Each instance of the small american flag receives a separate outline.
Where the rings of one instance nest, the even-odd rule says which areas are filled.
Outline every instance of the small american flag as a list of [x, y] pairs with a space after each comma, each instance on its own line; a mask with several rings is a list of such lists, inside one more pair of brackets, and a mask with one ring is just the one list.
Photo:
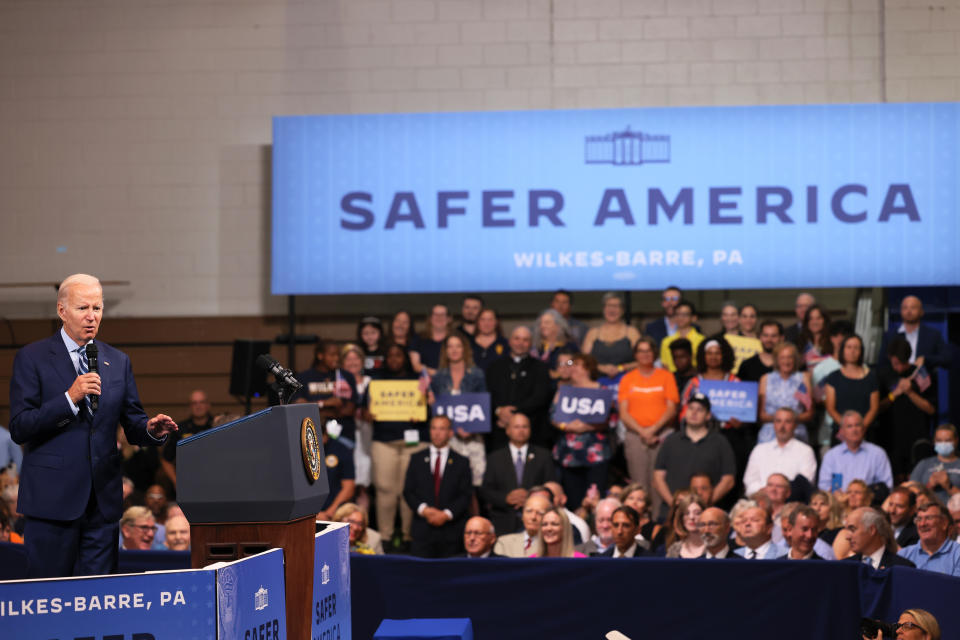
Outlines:
[[338, 398], [346, 400], [352, 398], [352, 391], [349, 382], [342, 377], [341, 371], [339, 368], [335, 370], [335, 375], [334, 396]]
[[919, 366], [915, 371], [912, 376], [914, 382], [916, 383], [917, 387], [921, 393], [925, 391], [930, 387], [932, 382], [929, 374], [924, 366]]
[[419, 383], [418, 387], [421, 393], [426, 394], [429, 389], [431, 381], [431, 378], [428, 371], [424, 365], [421, 370], [419, 379]]
[[801, 382], [797, 390], [794, 395], [794, 398], [801, 403], [805, 410], [809, 410], [812, 405], [812, 402], [810, 394], [805, 383]]

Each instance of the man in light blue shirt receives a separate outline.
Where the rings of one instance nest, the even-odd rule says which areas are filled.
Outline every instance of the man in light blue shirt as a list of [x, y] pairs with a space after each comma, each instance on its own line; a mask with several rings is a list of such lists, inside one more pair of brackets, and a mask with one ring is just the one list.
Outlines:
[[960, 545], [953, 540], [948, 539], [948, 532], [953, 522], [948, 509], [935, 501], [919, 512], [915, 519], [920, 540], [917, 544], [908, 546], [900, 550], [898, 554], [914, 563], [918, 569], [941, 573], [954, 576], [960, 576]]
[[864, 441], [864, 433], [863, 418], [858, 412], [851, 410], [843, 414], [838, 435], [842, 442], [828, 451], [822, 460], [818, 483], [820, 489], [826, 491], [845, 491], [850, 482], [856, 479], [862, 480], [869, 485], [881, 482], [892, 488], [893, 482], [890, 462], [886, 453], [881, 447]]
[[0, 470], [7, 468], [12, 462], [15, 466], [16, 470], [16, 474], [19, 474], [22, 464], [23, 454], [20, 446], [13, 441], [9, 430], [0, 424]]

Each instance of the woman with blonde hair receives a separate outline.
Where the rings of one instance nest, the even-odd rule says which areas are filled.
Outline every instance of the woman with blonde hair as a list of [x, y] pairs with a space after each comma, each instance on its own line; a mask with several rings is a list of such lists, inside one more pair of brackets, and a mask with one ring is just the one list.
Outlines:
[[819, 521], [818, 536], [827, 543], [832, 545], [843, 526], [843, 510], [842, 506], [831, 493], [821, 490], [813, 493], [808, 504], [818, 513]]
[[350, 545], [349, 551], [370, 555], [380, 555], [384, 553], [381, 536], [378, 532], [368, 527], [368, 518], [366, 510], [354, 503], [348, 502], [341, 505], [334, 514], [333, 521], [348, 523], [350, 527], [349, 541]]
[[908, 609], [903, 612], [898, 621], [897, 640], [941, 640], [941, 629], [935, 617], [928, 611], [921, 609]]
[[540, 533], [533, 545], [534, 552], [528, 557], [545, 557], [582, 558], [587, 556], [574, 550], [572, 525], [563, 510], [556, 507], [550, 507], [545, 511], [541, 520]]

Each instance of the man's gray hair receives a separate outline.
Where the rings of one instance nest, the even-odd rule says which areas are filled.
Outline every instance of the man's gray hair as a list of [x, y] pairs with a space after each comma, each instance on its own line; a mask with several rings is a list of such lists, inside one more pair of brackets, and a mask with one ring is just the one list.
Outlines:
[[58, 289], [58, 302], [64, 302], [69, 294], [69, 289], [76, 285], [89, 285], [99, 287], [102, 291], [102, 286], [99, 280], [95, 277], [88, 274], [79, 273], [70, 275], [61, 282]]
[[874, 527], [877, 533], [883, 540], [886, 551], [896, 553], [898, 547], [890, 521], [884, 513], [872, 507], [864, 507], [860, 521], [861, 528]]

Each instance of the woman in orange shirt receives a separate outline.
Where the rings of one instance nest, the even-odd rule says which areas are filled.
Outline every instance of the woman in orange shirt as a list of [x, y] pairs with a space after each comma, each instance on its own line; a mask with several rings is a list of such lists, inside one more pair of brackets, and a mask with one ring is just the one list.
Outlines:
[[654, 464], [660, 444], [667, 435], [676, 415], [679, 396], [674, 375], [665, 369], [654, 366], [657, 349], [656, 341], [645, 336], [638, 340], [634, 348], [634, 357], [637, 363], [637, 368], [627, 373], [620, 381], [618, 395], [620, 417], [626, 429], [624, 452], [631, 480], [642, 485], [651, 497], [651, 513], [658, 514], [660, 507], [660, 499], [656, 491], [652, 491]]

